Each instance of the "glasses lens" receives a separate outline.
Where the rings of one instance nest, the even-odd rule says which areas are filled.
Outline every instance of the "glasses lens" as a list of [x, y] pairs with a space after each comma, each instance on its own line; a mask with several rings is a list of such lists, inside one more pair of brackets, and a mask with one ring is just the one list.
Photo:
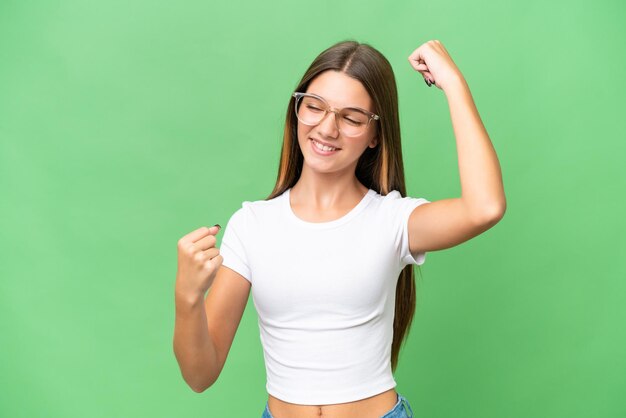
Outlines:
[[322, 119], [325, 113], [325, 104], [320, 100], [316, 98], [308, 96], [303, 96], [299, 98], [297, 105], [297, 116], [300, 121], [306, 124], [310, 125], [314, 125], [319, 123]]
[[364, 132], [367, 126], [369, 118], [366, 114], [357, 110], [345, 109], [340, 113], [339, 123], [339, 127], [342, 133], [347, 136], [355, 136], [359, 135]]

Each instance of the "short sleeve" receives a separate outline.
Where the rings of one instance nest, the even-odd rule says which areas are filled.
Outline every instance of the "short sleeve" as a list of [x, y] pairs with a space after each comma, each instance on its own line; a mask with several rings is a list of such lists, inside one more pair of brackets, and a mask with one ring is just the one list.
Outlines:
[[220, 254], [223, 258], [222, 265], [227, 267], [235, 271], [241, 275], [247, 280], [251, 282], [251, 273], [249, 261], [245, 246], [247, 233], [246, 210], [245, 201], [241, 208], [236, 211], [230, 218], [226, 226], [220, 247]]
[[420, 265], [424, 264], [426, 256], [425, 252], [414, 254], [410, 253], [408, 230], [408, 224], [411, 213], [417, 207], [430, 201], [424, 198], [402, 197], [399, 192], [394, 190], [388, 194], [388, 198], [392, 200], [390, 207], [391, 207], [394, 213], [390, 215], [394, 220], [393, 224], [396, 236], [397, 253], [399, 254], [401, 264], [403, 267], [410, 264]]

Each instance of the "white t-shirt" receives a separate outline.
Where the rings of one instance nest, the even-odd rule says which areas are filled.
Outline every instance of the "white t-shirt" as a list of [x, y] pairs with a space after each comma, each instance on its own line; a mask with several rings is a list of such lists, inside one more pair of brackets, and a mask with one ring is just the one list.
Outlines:
[[371, 189], [353, 209], [341, 218], [329, 222], [313, 223], [298, 218], [290, 207], [289, 190], [270, 200], [247, 201], [229, 218], [220, 246], [223, 264], [250, 280], [254, 304], [257, 311], [261, 342], [264, 352], [268, 394], [287, 402], [308, 405], [317, 405], [349, 402], [373, 396], [396, 386], [390, 363], [397, 279], [406, 264], [422, 265], [425, 260], [425, 253], [410, 254], [408, 239], [408, 218], [414, 208], [429, 201], [423, 198], [402, 197], [396, 189], [384, 196]]

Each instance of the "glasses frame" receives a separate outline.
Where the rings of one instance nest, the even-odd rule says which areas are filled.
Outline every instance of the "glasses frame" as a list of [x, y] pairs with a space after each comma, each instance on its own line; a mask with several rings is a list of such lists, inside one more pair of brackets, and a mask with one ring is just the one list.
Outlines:
[[[294, 105], [294, 109], [297, 119], [304, 124], [308, 126], [315, 126], [321, 123], [325, 119], [329, 112], [335, 113], [335, 123], [337, 130], [346, 136], [351, 137], [355, 137], [363, 134], [369, 126], [371, 120], [380, 120], [380, 116], [364, 109], [357, 107], [350, 106], [339, 109], [331, 107], [323, 97], [312, 93], [294, 92], [291, 96], [295, 98]], [[340, 115], [345, 109], [352, 109], [363, 113], [369, 117], [367, 123], [362, 132], [356, 135], [346, 135], [339, 127], [338, 119]], [[315, 98], [320, 100], [325, 104], [324, 113], [320, 121], [314, 124], [310, 124], [303, 121], [298, 117], [298, 104], [302, 97], [306, 97], [306, 96]]]

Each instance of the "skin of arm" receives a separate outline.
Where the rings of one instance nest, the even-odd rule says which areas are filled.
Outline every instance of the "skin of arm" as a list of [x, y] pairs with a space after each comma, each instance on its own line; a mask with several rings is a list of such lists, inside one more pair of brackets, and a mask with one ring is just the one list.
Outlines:
[[443, 88], [448, 101], [453, 128], [456, 140], [462, 196], [458, 198], [444, 199], [419, 206], [414, 209], [409, 219], [409, 241], [411, 253], [439, 250], [452, 247], [472, 238], [492, 227], [503, 217], [506, 210], [506, 202], [500, 165], [494, 148], [479, 115], [466, 80], [459, 71], [447, 79]]
[[463, 203], [474, 219], [484, 219], [489, 222], [494, 219], [500, 219], [506, 211], [506, 202], [500, 165], [494, 148], [477, 110], [468, 85], [463, 77], [459, 76], [455, 83], [451, 83], [445, 91], [448, 100], [453, 129], [456, 140]]
[[194, 391], [199, 393], [204, 391], [216, 381], [219, 373], [216, 369], [218, 362], [217, 352], [209, 334], [203, 296], [191, 297], [177, 293], [175, 299], [176, 308], [175, 325], [173, 347], [183, 378]]

